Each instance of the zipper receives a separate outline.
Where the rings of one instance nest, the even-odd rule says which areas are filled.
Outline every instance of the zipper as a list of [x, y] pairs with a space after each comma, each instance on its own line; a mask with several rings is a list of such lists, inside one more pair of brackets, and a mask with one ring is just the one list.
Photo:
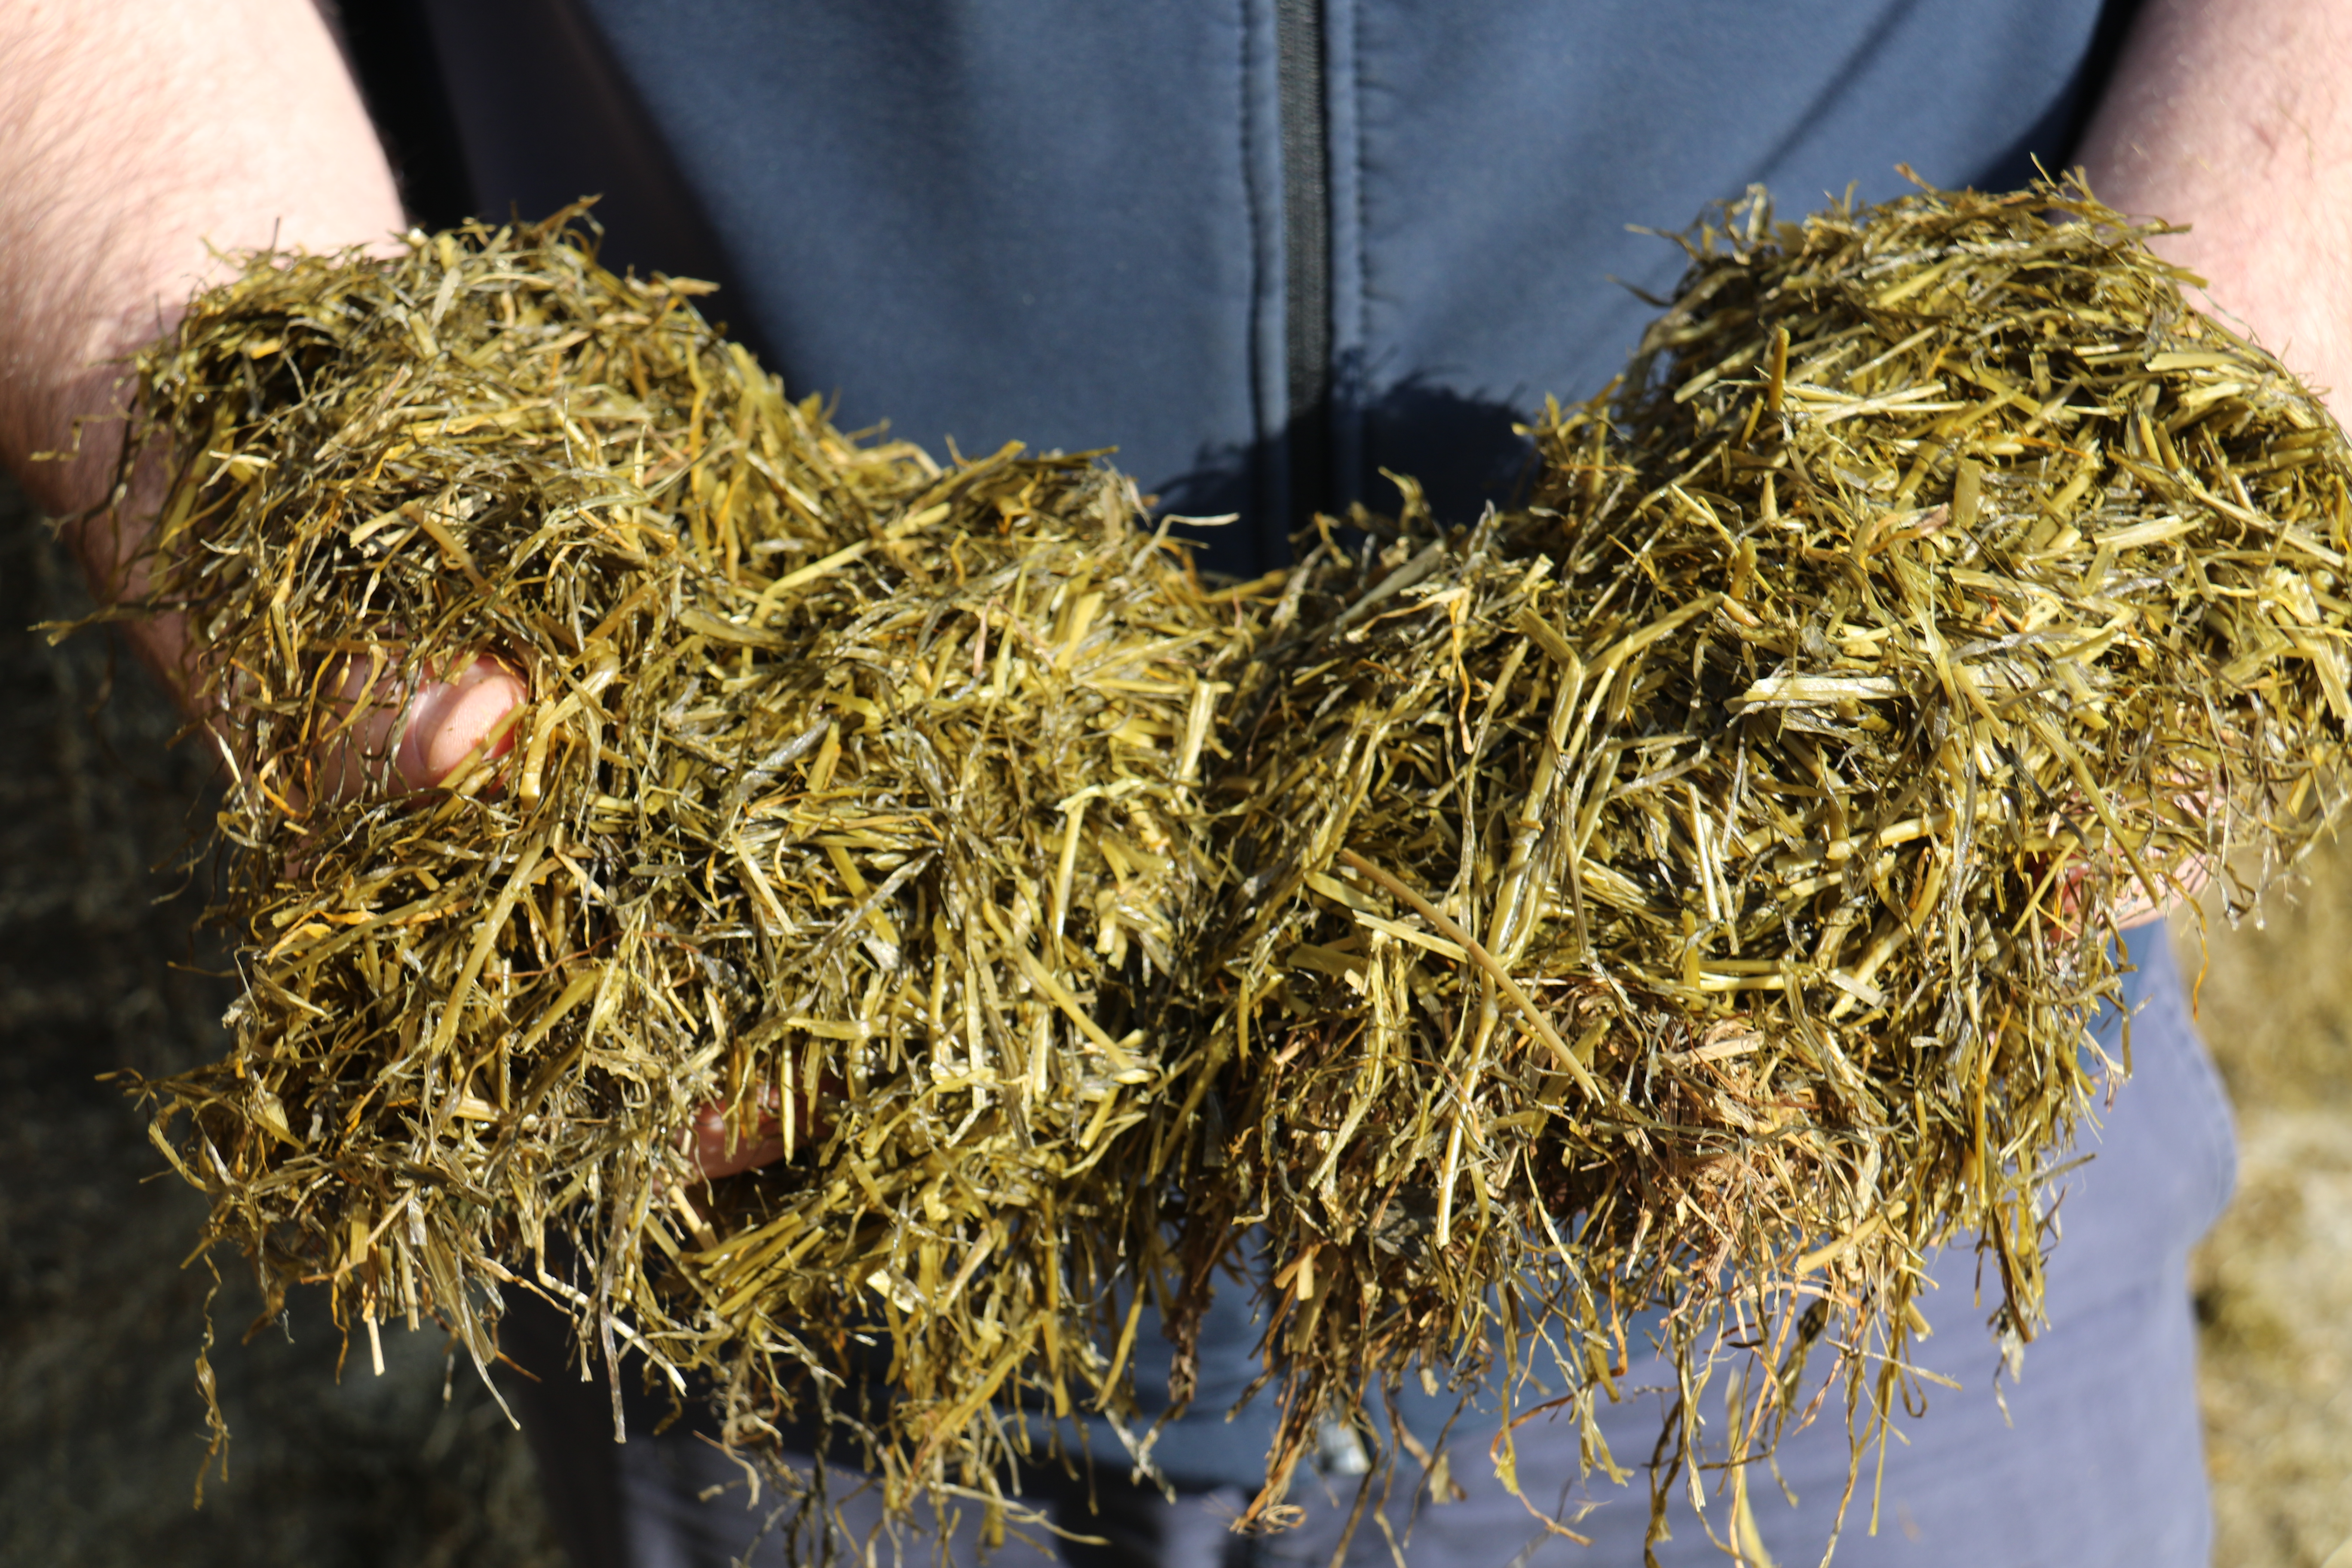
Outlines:
[[1283, 209], [1285, 352], [1287, 412], [1285, 437], [1290, 528], [1303, 526], [1317, 510], [1329, 510], [1334, 496], [1329, 443], [1332, 341], [1329, 184], [1330, 133], [1325, 94], [1326, 56], [1323, 0], [1275, 0]]

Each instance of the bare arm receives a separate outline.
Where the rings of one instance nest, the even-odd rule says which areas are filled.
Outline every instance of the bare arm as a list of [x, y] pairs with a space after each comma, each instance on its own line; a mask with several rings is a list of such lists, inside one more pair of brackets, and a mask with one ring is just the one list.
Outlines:
[[[2328, 397], [2341, 419], [2352, 407], [2352, 270], [2344, 262], [2352, 236], [2352, 0], [2147, 0], [2087, 134], [2080, 156], [2095, 195], [2116, 209], [2193, 226], [2156, 242], [2159, 252], [2208, 279], [2208, 298], [2199, 302], [2252, 335]], [[2161, 918], [2165, 910], [2135, 895], [2117, 914], [2126, 927]]]
[[[12, 0], [0, 6], [0, 458], [49, 514], [74, 518], [105, 500], [122, 446], [123, 357], [170, 328], [194, 289], [223, 273], [217, 255], [271, 246], [324, 251], [389, 243], [404, 221], [386, 161], [339, 52], [311, 0]], [[426, 687], [403, 716], [389, 710], [362, 721], [360, 732], [383, 744], [399, 729], [395, 770], [412, 786], [438, 778], [523, 695], [520, 682], [493, 665], [457, 658], [449, 683]], [[101, 599], [137, 593], [133, 560], [152, 510], [152, 496], [138, 486], [119, 512], [94, 513], [69, 538]], [[131, 628], [144, 659], [184, 695], [187, 652], [178, 625], [167, 618]], [[74, 449], [72, 462], [36, 461], [35, 453]]]
[[2193, 232], [2158, 242], [2164, 254], [2209, 279], [2211, 304], [2240, 322], [2305, 379], [2330, 392], [2340, 418], [2352, 410], [2352, 0], [2147, 0], [2081, 152], [2095, 192], [2112, 206], [2194, 226]]
[[[120, 362], [171, 327], [195, 287], [222, 274], [214, 254], [274, 246], [327, 251], [386, 242], [405, 226], [393, 179], [352, 80], [311, 0], [0, 0], [0, 459], [52, 516], [85, 514], [107, 500], [122, 447], [118, 416], [131, 390]], [[394, 765], [412, 786], [439, 778], [526, 693], [520, 679], [488, 660], [460, 661], [446, 682], [426, 687], [409, 706]], [[152, 518], [153, 498], [133, 493], [119, 512], [92, 514], [71, 539], [100, 598], [137, 590], [124, 575]], [[757, 1136], [730, 1151], [715, 1110], [706, 1110], [690, 1133], [708, 1171], [724, 1174], [781, 1157], [781, 1139]], [[184, 697], [187, 651], [178, 627], [164, 621], [135, 627], [144, 658]], [[80, 420], [79, 455], [70, 462], [35, 461], [34, 453], [72, 447]], [[372, 732], [389, 736], [389, 715]]]
[[[195, 285], [218, 274], [209, 247], [230, 252], [277, 244], [324, 250], [384, 241], [404, 225], [388, 165], [333, 42], [310, 0], [10, 0], [0, 7], [0, 459], [51, 515], [77, 515], [104, 500], [122, 441], [118, 415], [129, 389], [118, 362], [169, 327]], [[121, 591], [120, 572], [142, 531], [135, 500], [124, 520], [96, 516], [71, 539], [101, 595]], [[168, 679], [179, 672], [184, 653], [173, 626], [142, 628], [142, 651]], [[73, 447], [77, 420], [85, 421], [75, 461], [35, 462], [33, 454]]]

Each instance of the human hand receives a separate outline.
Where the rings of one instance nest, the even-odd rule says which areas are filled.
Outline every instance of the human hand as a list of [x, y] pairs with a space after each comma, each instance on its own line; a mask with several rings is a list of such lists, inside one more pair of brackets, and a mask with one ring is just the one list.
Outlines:
[[[2196, 901], [2211, 878], [2211, 860], [2204, 855], [2188, 854], [2171, 861], [2148, 860], [2144, 854], [2137, 864], [2146, 870], [2146, 878], [2129, 861], [2117, 865], [2110, 889], [2109, 918], [2115, 931], [2127, 931], [2167, 920], [2176, 908]], [[2057, 900], [2062, 921], [2071, 925], [2080, 918], [2085, 907], [2086, 871], [2078, 867], [2066, 870], [2060, 878]], [[2201, 811], [2207, 801], [2200, 795], [2192, 804]], [[2157, 884], [2151, 890], [2148, 878]]]
[[2198, 899], [2210, 879], [2210, 863], [2205, 857], [2192, 857], [2170, 871], [2162, 900], [2152, 897], [2137, 877], [2130, 880], [2126, 893], [2116, 903], [2113, 915], [2116, 929], [2127, 931], [2167, 920], [2175, 910]]
[[[773, 1086], [763, 1089], [758, 1097], [754, 1126], [739, 1136], [730, 1136], [724, 1106], [709, 1102], [698, 1109], [689, 1128], [692, 1150], [703, 1176], [713, 1179], [778, 1163], [820, 1142], [827, 1131], [810, 1100], [796, 1097], [793, 1110], [792, 1138], [787, 1139], [779, 1096]], [[839, 1089], [838, 1080], [828, 1078], [824, 1087], [827, 1092]], [[797, 1072], [796, 1067], [787, 1067], [787, 1074]]]
[[[524, 678], [485, 652], [439, 662], [440, 679], [404, 684], [390, 674], [389, 649], [373, 658], [350, 658], [340, 679], [340, 704], [347, 720], [315, 773], [340, 798], [380, 784], [397, 794], [432, 789], [476, 757], [491, 762], [511, 751], [514, 727], [509, 717], [530, 699]], [[763, 1094], [755, 1127], [740, 1137], [730, 1135], [723, 1106], [707, 1102], [697, 1110], [685, 1135], [703, 1177], [714, 1179], [777, 1163], [794, 1151], [787, 1145], [773, 1091]], [[814, 1130], [803, 1110], [794, 1144], [808, 1142]]]
[[530, 699], [524, 678], [485, 652], [440, 661], [436, 679], [404, 682], [390, 673], [389, 649], [371, 658], [355, 656], [347, 661], [337, 686], [342, 726], [317, 760], [315, 774], [331, 798], [350, 798], [380, 783], [395, 795], [436, 787], [477, 752], [492, 761], [512, 750], [511, 714]]
[[703, 1176], [715, 1179], [773, 1163], [787, 1156], [780, 1121], [774, 1115], [761, 1113], [756, 1132], [739, 1141], [731, 1139], [726, 1126], [724, 1107], [709, 1102], [698, 1110], [689, 1130], [693, 1152]]

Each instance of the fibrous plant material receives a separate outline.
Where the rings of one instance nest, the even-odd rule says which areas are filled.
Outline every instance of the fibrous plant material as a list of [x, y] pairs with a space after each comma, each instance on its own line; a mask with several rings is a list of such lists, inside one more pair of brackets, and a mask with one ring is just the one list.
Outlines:
[[1689, 239], [1691, 269], [1611, 395], [1542, 421], [1532, 505], [1444, 536], [1414, 510], [1360, 552], [1328, 536], [1292, 586], [1313, 633], [1260, 668], [1219, 787], [1240, 889], [1220, 960], [1236, 982], [1221, 1025], [1231, 1137], [1219, 1171], [1187, 1175], [1195, 1300], [1240, 1226], [1260, 1224], [1271, 1263], [1267, 1363], [1286, 1413], [1262, 1518], [1318, 1431], [1413, 1371], [1496, 1374], [1507, 1411], [1582, 1422], [1589, 1468], [1621, 1470], [1592, 1415], [1629, 1361], [1628, 1325], [1644, 1312], [1681, 1384], [1653, 1485], [1742, 1488], [1743, 1467], [1841, 1389], [1860, 1456], [1902, 1415], [1924, 1268], [1947, 1244], [1980, 1248], [1994, 1331], [2013, 1350], [2041, 1321], [2049, 1176], [2119, 1062], [2092, 1057], [2084, 1026], [2118, 990], [2115, 912], [2137, 895], [2161, 901], [2199, 865], [2219, 868], [2241, 906], [2290, 865], [2343, 805], [2350, 459], [2329, 415], [2274, 359], [2183, 301], [2180, 276], [2079, 185], [1997, 196], [1936, 193], [1775, 226], [1759, 194]]
[[[2258, 893], [2341, 805], [2347, 457], [2324, 410], [2266, 355], [2190, 310], [2137, 232], [2074, 188], [1998, 197], [1935, 195], [1774, 228], [1758, 200], [1693, 239], [1693, 270], [1614, 396], [1545, 421], [1534, 504], [1447, 535], [1410, 502], [1382, 549], [1318, 540], [1275, 608], [1203, 592], [1105, 469], [1009, 453], [955, 467], [829, 429], [693, 314], [694, 284], [613, 279], [557, 228], [416, 239], [394, 259], [262, 258], [144, 361], [149, 451], [173, 476], [146, 611], [186, 614], [235, 778], [222, 910], [249, 944], [233, 1058], [153, 1089], [166, 1144], [272, 1290], [325, 1280], [344, 1322], [436, 1314], [485, 1360], [505, 1291], [537, 1289], [570, 1310], [592, 1354], [710, 1381], [740, 1440], [808, 1416], [845, 1426], [901, 1506], [926, 1487], [1002, 1503], [1039, 1435], [1016, 1411], [1119, 1413], [1137, 1315], [1164, 1268], [1162, 1194], [1182, 1193], [1180, 1339], [1241, 1237], [1263, 1240], [1283, 1423], [1260, 1520], [1321, 1430], [1404, 1375], [1499, 1373], [1513, 1406], [1559, 1399], [1597, 1468], [1620, 1469], [1593, 1423], [1647, 1311], [1684, 1383], [1654, 1486], [1743, 1467], [1839, 1389], [1862, 1439], [1896, 1415], [1923, 1267], [1937, 1246], [1979, 1239], [2009, 1342], [2038, 1324], [2046, 1177], [2101, 1086], [2081, 1026], [2116, 989], [2112, 910], [2207, 859]], [[455, 653], [487, 649], [530, 682], [509, 752], [419, 797], [351, 787], [367, 714]], [[682, 1134], [704, 1105], [796, 1146], [764, 1173], [703, 1183]]]
[[[793, 1419], [847, 1428], [835, 1458], [877, 1467], [895, 1506], [947, 1488], [996, 1508], [1048, 1443], [1008, 1410], [1115, 1417], [1131, 1407], [1123, 1368], [1160, 1241], [1155, 1194], [1194, 1044], [1191, 930], [1210, 889], [1195, 780], [1245, 616], [1202, 588], [1118, 476], [1084, 458], [996, 456], [940, 468], [914, 447], [841, 435], [696, 314], [699, 284], [604, 271], [579, 230], [555, 223], [415, 237], [391, 258], [258, 255], [141, 362], [144, 419], [129, 459], [165, 462], [170, 481], [142, 612], [183, 615], [200, 656], [198, 700], [232, 763], [219, 913], [245, 944], [233, 1054], [212, 1068], [154, 1084], [159, 1144], [214, 1200], [210, 1238], [249, 1255], [275, 1310], [298, 1280], [327, 1285], [337, 1321], [373, 1342], [388, 1317], [439, 1319], [486, 1364], [508, 1292], [537, 1290], [562, 1308], [618, 1391], [625, 1361], [716, 1389], [730, 1437], [750, 1443]], [[428, 794], [351, 785], [385, 765], [365, 726], [420, 678], [484, 651], [529, 682], [502, 759], [476, 758]], [[704, 1182], [686, 1131], [711, 1105], [739, 1138], [781, 1137], [788, 1157], [755, 1173]]]

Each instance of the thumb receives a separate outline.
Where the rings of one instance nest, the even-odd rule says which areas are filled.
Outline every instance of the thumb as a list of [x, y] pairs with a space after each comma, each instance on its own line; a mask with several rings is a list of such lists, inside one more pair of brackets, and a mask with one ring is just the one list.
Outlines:
[[476, 748], [486, 746], [488, 760], [506, 755], [514, 743], [511, 729], [500, 729], [501, 721], [529, 697], [522, 679], [488, 655], [478, 655], [454, 677], [421, 686], [410, 704], [394, 760], [395, 776], [404, 790], [432, 788], [451, 773]]
[[320, 785], [330, 798], [351, 798], [376, 786], [398, 794], [436, 787], [478, 746], [492, 759], [504, 755], [512, 746], [512, 735], [501, 721], [528, 698], [527, 683], [508, 667], [486, 654], [452, 660], [432, 678], [407, 681], [391, 676], [389, 650], [347, 661], [338, 680], [336, 704], [341, 715], [333, 740], [318, 760]]

